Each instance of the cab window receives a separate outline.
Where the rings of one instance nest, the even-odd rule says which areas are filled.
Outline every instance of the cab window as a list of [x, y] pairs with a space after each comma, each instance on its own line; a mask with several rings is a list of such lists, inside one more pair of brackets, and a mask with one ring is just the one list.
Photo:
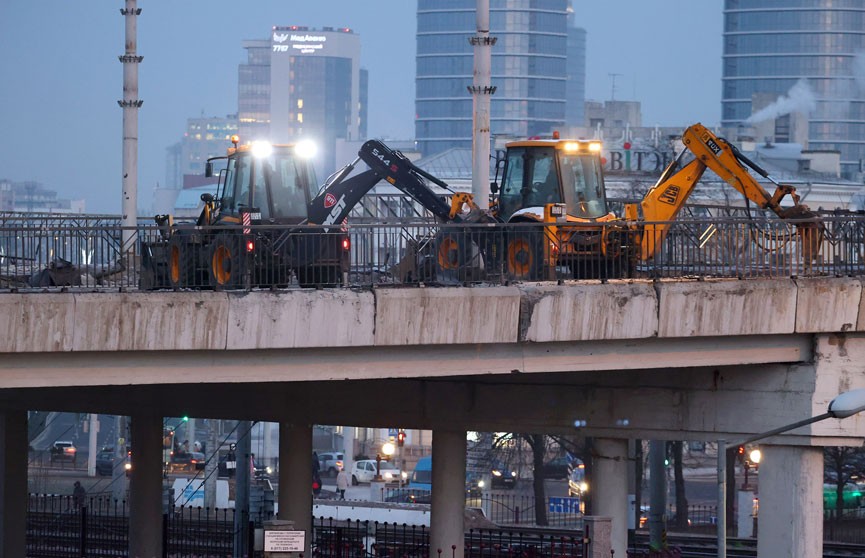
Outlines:
[[560, 192], [555, 150], [553, 147], [534, 147], [530, 149], [520, 148], [509, 149], [504, 178], [499, 200], [500, 212], [503, 219], [508, 220], [519, 208], [538, 207], [551, 203], [557, 203], [562, 201]]

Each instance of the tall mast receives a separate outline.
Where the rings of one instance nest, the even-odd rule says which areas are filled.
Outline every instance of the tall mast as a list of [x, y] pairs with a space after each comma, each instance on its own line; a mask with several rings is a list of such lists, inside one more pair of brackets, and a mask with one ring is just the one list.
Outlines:
[[121, 224], [124, 229], [122, 235], [123, 244], [122, 249], [125, 254], [134, 248], [133, 244], [137, 227], [138, 129], [138, 110], [144, 102], [138, 98], [138, 65], [144, 58], [136, 54], [137, 46], [137, 17], [142, 11], [136, 6], [136, 0], [125, 0], [125, 7], [119, 10], [125, 18], [125, 53], [118, 58], [123, 65], [123, 100], [117, 102], [123, 110], [122, 180], [122, 215]]
[[489, 209], [490, 175], [490, 117], [491, 97], [496, 88], [491, 85], [491, 50], [497, 39], [489, 35], [489, 0], [477, 0], [476, 16], [477, 34], [469, 39], [474, 48], [474, 62], [473, 85], [468, 88], [473, 97], [472, 177], [472, 191], [475, 203], [482, 209]]

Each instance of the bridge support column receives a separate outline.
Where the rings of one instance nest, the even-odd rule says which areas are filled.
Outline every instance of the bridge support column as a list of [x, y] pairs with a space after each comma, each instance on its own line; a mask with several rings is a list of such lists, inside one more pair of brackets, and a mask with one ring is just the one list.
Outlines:
[[801, 558], [821, 558], [823, 554], [823, 450], [819, 447], [768, 446], [761, 446], [762, 453], [759, 478], [758, 558], [778, 558], [794, 556]]
[[464, 558], [465, 483], [466, 467], [466, 433], [462, 431], [451, 431], [435, 430], [433, 434], [432, 447], [433, 458], [432, 463], [432, 483], [430, 529], [430, 556], [436, 556], [440, 548], [444, 557]]
[[28, 450], [27, 431], [27, 411], [5, 411], [0, 414], [0, 542], [0, 558], [12, 558], [26, 555], [26, 521], [28, 480], [27, 475]]
[[147, 414], [132, 415], [131, 434], [134, 454], [132, 458], [133, 472], [130, 477], [129, 516], [129, 556], [137, 558], [158, 558], [162, 557], [163, 497], [162, 477], [163, 469], [163, 447], [162, 443], [163, 425], [162, 416]]
[[279, 473], [278, 516], [280, 520], [292, 521], [296, 530], [303, 530], [306, 534], [304, 556], [310, 556], [312, 529], [311, 519], [312, 501], [312, 427], [308, 425], [279, 424]]
[[610, 439], [596, 438], [594, 442], [595, 454], [593, 458], [591, 483], [593, 515], [611, 518], [611, 534], [612, 548], [615, 552], [615, 556], [624, 557], [627, 548], [628, 504], [628, 441], [623, 439]]

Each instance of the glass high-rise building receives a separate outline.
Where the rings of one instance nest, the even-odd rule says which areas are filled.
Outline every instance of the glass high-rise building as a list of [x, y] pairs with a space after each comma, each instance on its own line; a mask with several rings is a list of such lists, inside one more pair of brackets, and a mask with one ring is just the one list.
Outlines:
[[586, 49], [587, 35], [586, 30], [575, 25], [575, 16], [573, 9], [569, 9], [569, 17], [567, 45], [567, 61], [566, 110], [565, 118], [567, 126], [580, 127], [585, 126], [585, 95], [586, 73]]
[[[807, 143], [810, 150], [836, 150], [841, 152], [842, 172], [848, 176], [860, 170], [860, 162], [865, 160], [865, 0], [725, 0], [724, 21], [722, 127], [735, 128], [764, 106], [768, 97], [786, 96], [788, 108], [807, 114]], [[791, 124], [790, 110], [781, 110], [774, 122], [774, 128], [782, 137]]]
[[[492, 85], [497, 88], [491, 102], [491, 132], [493, 137], [500, 135], [523, 137], [546, 134], [565, 125], [566, 107], [568, 36], [568, 0], [490, 0], [490, 34], [498, 40], [492, 48]], [[416, 90], [416, 136], [419, 150], [425, 155], [435, 154], [452, 147], [471, 147], [472, 129], [472, 97], [467, 88], [473, 83], [473, 49], [468, 39], [476, 34], [476, 0], [418, 0]]]
[[278, 143], [287, 143], [309, 138], [319, 144], [322, 154], [318, 163], [328, 173], [343, 162], [334, 161], [334, 145], [337, 138], [352, 140], [363, 139], [366, 129], [367, 74], [360, 67], [360, 37], [348, 28], [333, 28], [313, 29], [301, 26], [273, 27], [270, 39], [245, 41], [243, 45], [247, 52], [247, 62], [239, 66], [238, 89], [238, 118], [241, 143], [262, 139]]

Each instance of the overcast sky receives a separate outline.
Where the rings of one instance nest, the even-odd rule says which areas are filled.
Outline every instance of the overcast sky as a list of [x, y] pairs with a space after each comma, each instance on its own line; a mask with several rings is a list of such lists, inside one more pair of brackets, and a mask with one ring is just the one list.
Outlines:
[[[139, 206], [147, 213], [155, 183], [165, 184], [166, 148], [181, 138], [188, 117], [234, 114], [237, 109], [237, 66], [246, 60], [241, 40], [267, 38], [272, 25], [349, 26], [361, 35], [361, 64], [369, 70], [369, 135], [387, 139], [413, 139], [416, 0], [318, 0], [312, 3], [293, 0], [139, 0], [138, 53], [145, 57], [140, 67], [140, 98], [144, 100], [139, 122]], [[0, 178], [39, 181], [65, 198], [86, 198], [88, 212], [116, 212], [120, 211], [122, 116], [117, 100], [122, 98], [122, 66], [118, 60], [124, 49], [124, 19], [119, 13], [123, 0], [1, 0], [0, 13]], [[686, 126], [697, 121], [716, 126], [720, 121], [722, 8], [720, 0], [573, 0], [580, 25], [587, 30], [587, 99], [609, 100], [615, 73], [616, 100], [641, 100], [644, 125]]]

